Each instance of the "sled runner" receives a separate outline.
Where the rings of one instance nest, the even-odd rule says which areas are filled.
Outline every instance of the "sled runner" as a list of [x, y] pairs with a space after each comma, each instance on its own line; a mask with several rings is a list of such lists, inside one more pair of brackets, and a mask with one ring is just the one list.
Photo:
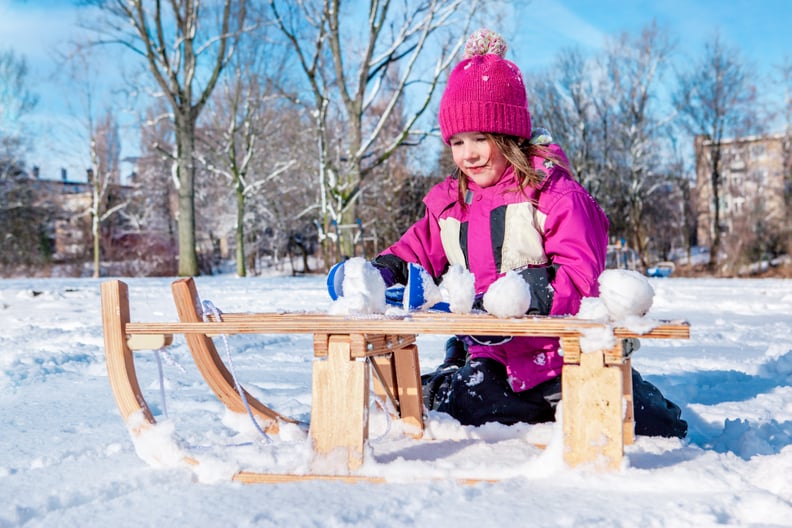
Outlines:
[[[624, 445], [634, 441], [630, 355], [622, 346], [623, 338], [666, 339], [689, 339], [689, 325], [685, 322], [658, 322], [649, 330], [640, 334], [625, 328], [613, 328], [606, 323], [566, 317], [529, 317], [502, 319], [486, 314], [463, 314], [420, 312], [394, 317], [384, 315], [357, 317], [319, 313], [224, 313], [204, 319], [195, 282], [191, 278], [175, 280], [171, 285], [179, 322], [131, 322], [127, 284], [116, 279], [101, 284], [102, 313], [108, 376], [121, 415], [134, 436], [156, 422], [138, 384], [133, 355], [138, 350], [157, 350], [172, 343], [174, 333], [183, 335], [198, 369], [213, 392], [233, 412], [244, 413], [248, 409], [263, 422], [268, 433], [277, 434], [280, 423], [294, 421], [273, 410], [242, 389], [237, 390], [234, 379], [215, 348], [212, 336], [243, 334], [313, 334], [315, 360], [313, 364], [310, 434], [316, 454], [323, 455], [340, 448], [346, 450], [349, 475], [276, 475], [240, 471], [233, 479], [248, 483], [313, 479], [382, 481], [353, 473], [362, 464], [368, 434], [369, 386], [373, 377], [375, 397], [390, 400], [400, 419], [412, 425], [418, 437], [424, 426], [423, 405], [416, 338], [419, 334], [461, 334], [559, 337], [564, 354], [562, 382], [564, 458], [568, 466], [589, 465], [604, 469], [621, 468]], [[587, 332], [612, 331], [615, 344], [611, 349], [581, 353], [580, 340]]]

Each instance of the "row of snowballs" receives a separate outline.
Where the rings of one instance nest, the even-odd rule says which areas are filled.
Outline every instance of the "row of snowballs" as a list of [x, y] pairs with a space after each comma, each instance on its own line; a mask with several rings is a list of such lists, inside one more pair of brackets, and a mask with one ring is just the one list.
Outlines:
[[[583, 298], [577, 317], [584, 319], [620, 321], [632, 317], [644, 317], [653, 304], [654, 291], [647, 278], [636, 271], [620, 269], [608, 269], [598, 277], [600, 296]], [[368, 261], [360, 257], [348, 259], [344, 266], [343, 290], [344, 295], [332, 303], [329, 312], [336, 314], [381, 314], [401, 310], [387, 305], [385, 293], [386, 286], [378, 270]], [[424, 302], [421, 309], [427, 309], [440, 302], [447, 302], [452, 313], [471, 313], [476, 295], [474, 274], [460, 265], [453, 265], [443, 277], [440, 285], [435, 284], [434, 280], [425, 270], [421, 270], [421, 277]], [[531, 291], [529, 285], [518, 272], [510, 271], [494, 282], [484, 294], [482, 301], [485, 311], [497, 317], [504, 318], [519, 317], [527, 312], [531, 303]]]

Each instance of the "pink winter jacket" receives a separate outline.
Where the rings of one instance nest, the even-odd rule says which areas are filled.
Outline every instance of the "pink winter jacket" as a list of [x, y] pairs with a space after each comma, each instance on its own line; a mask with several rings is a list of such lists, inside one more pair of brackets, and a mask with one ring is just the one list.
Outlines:
[[[512, 168], [508, 168], [498, 183], [483, 189], [470, 181], [466, 207], [458, 201], [457, 179], [451, 177], [432, 188], [425, 198], [426, 214], [393, 245], [381, 254], [394, 254], [405, 261], [419, 264], [438, 279], [453, 264], [461, 264], [474, 274], [477, 293], [484, 293], [494, 281], [510, 270], [555, 265], [556, 271], [551, 283], [554, 293], [550, 315], [573, 315], [577, 313], [582, 297], [598, 296], [598, 277], [605, 267], [608, 221], [598, 204], [562, 165], [535, 156], [534, 167], [546, 176], [538, 188], [529, 187], [520, 193]], [[558, 340], [553, 338], [518, 337], [499, 345], [472, 344], [468, 350], [472, 358], [489, 357], [506, 365], [511, 387], [516, 391], [527, 390], [561, 373], [562, 359], [558, 352]], [[566, 157], [558, 145], [549, 145], [552, 155], [566, 164]]]

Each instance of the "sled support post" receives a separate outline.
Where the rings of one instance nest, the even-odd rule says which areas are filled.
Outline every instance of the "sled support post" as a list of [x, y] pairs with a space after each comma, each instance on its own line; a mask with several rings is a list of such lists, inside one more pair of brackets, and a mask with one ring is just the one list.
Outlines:
[[364, 444], [368, 437], [368, 410], [369, 372], [364, 361], [353, 358], [350, 336], [335, 335], [329, 337], [328, 353], [326, 359], [315, 359], [313, 367], [312, 402], [310, 432], [317, 455], [328, 455], [339, 449], [347, 451], [348, 468], [353, 471], [362, 465]]
[[631, 361], [628, 356], [618, 367], [622, 373], [622, 385], [624, 404], [623, 435], [624, 445], [630, 445], [634, 443], [635, 439], [634, 406]]
[[417, 429], [415, 436], [420, 436], [424, 428], [423, 415], [423, 399], [417, 346], [413, 344], [406, 347], [397, 354], [393, 353], [400, 415], [402, 420]]
[[621, 339], [611, 350], [580, 353], [579, 338], [563, 338], [562, 345], [565, 360], [562, 377], [564, 460], [569, 466], [591, 465], [598, 469], [618, 469], [622, 466], [624, 446], [634, 442], [634, 428], [631, 367], [629, 358], [624, 357]]
[[347, 452], [348, 470], [353, 471], [362, 465], [364, 446], [368, 438], [369, 386], [373, 377], [375, 395], [383, 400], [390, 400], [399, 418], [416, 429], [414, 436], [421, 437], [423, 430], [423, 405], [417, 348], [414, 344], [415, 336], [366, 335], [354, 333], [329, 335], [314, 334], [314, 361], [312, 379], [312, 403], [310, 432], [316, 454], [327, 455], [342, 449]]

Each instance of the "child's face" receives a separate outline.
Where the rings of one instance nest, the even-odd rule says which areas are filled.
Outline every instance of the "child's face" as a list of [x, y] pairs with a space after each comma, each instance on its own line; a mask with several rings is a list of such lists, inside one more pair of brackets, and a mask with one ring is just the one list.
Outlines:
[[484, 188], [496, 184], [503, 174], [508, 164], [506, 159], [500, 151], [482, 132], [463, 132], [450, 137], [450, 144], [454, 162], [464, 174], [480, 187]]

